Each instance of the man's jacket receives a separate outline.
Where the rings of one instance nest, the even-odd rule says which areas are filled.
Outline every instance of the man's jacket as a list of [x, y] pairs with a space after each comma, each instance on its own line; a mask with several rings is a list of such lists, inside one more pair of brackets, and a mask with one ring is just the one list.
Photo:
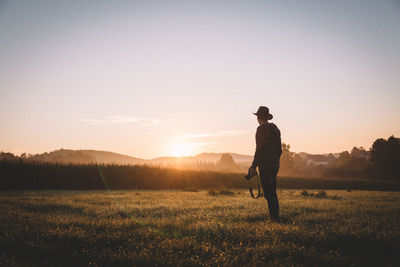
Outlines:
[[256, 137], [256, 149], [252, 166], [253, 167], [259, 166], [257, 167], [264, 169], [269, 168], [278, 170], [280, 157], [282, 153], [281, 140], [281, 136], [280, 131], [277, 126], [273, 123], [268, 123], [261, 125], [257, 128]]

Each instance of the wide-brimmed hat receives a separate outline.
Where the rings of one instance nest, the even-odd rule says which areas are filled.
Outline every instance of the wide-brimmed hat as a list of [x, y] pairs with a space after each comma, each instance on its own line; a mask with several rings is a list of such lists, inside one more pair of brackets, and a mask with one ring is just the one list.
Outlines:
[[257, 111], [256, 113], [252, 113], [258, 117], [262, 118], [260, 119], [271, 120], [273, 117], [273, 115], [269, 113], [269, 109], [268, 108], [264, 106], [260, 106]]

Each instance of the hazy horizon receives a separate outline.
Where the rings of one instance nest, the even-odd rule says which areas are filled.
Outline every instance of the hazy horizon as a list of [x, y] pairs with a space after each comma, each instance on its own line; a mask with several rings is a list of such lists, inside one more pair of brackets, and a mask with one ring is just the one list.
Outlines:
[[[38, 155], [57, 151], [62, 150], [85, 151], [91, 151], [106, 152], [113, 153], [121, 155], [126, 156], [137, 158], [145, 160], [153, 160], [159, 158], [170, 157], [174, 157], [178, 158], [183, 157], [195, 157], [200, 155], [201, 154], [234, 154], [242, 156], [249, 156], [253, 157], [254, 153], [245, 154], [229, 151], [216, 152], [210, 151], [203, 151], [198, 153], [187, 155], [162, 155], [150, 158], [146, 158], [140, 157], [134, 154], [126, 154], [113, 151], [105, 150], [100, 150], [88, 148], [83, 149], [81, 148], [73, 149], [75, 148], [67, 148], [61, 147], [50, 151], [45, 151], [32, 154], [30, 155]], [[314, 155], [325, 155], [334, 154], [332, 155], [339, 154], [345, 151], [351, 152], [352, 148], [347, 150], [335, 152], [319, 153], [310, 153], [306, 151], [295, 151], [289, 150], [292, 152], [294, 152], [298, 154], [300, 153], [304, 153]], [[14, 155], [19, 156], [24, 153], [29, 154], [27, 152], [23, 152], [21, 153], [14, 153]], [[10, 151], [0, 150], [0, 152], [13, 152], [11, 151]], [[369, 148], [362, 147], [365, 148], [363, 149], [369, 150]]]
[[291, 151], [316, 154], [335, 153], [361, 146], [368, 150], [375, 139], [400, 135], [400, 1], [303, 1], [300, 6], [294, 1], [66, 1], [0, 1], [0, 151], [35, 154], [61, 149], [90, 149], [107, 151], [147, 159], [165, 156], [195, 155], [204, 152], [220, 153], [225, 152], [252, 155], [255, 148], [254, 136], [258, 123], [253, 113], [261, 105], [268, 106], [282, 134], [282, 141], [291, 145]]

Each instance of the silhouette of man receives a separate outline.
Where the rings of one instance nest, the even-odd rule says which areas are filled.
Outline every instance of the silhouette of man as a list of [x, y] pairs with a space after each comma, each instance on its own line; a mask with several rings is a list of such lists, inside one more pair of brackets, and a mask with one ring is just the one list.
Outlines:
[[249, 169], [249, 174], [255, 174], [258, 166], [261, 181], [264, 193], [264, 196], [268, 203], [269, 212], [271, 220], [276, 221], [279, 219], [279, 207], [278, 198], [276, 192], [276, 188], [277, 174], [279, 170], [279, 163], [282, 152], [280, 131], [274, 123], [267, 122], [273, 118], [272, 114], [269, 113], [269, 109], [264, 106], [260, 106], [256, 113], [254, 113], [257, 117], [259, 124], [256, 133], [256, 149], [252, 165]]

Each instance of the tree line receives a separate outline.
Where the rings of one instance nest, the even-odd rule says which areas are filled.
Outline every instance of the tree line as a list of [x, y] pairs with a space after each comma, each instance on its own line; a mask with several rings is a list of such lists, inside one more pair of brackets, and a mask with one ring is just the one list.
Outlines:
[[281, 160], [281, 167], [280, 174], [287, 175], [309, 177], [340, 177], [347, 178], [351, 177], [396, 180], [400, 180], [400, 139], [390, 135], [388, 139], [380, 138], [374, 141], [371, 148], [367, 151], [362, 147], [355, 147], [349, 152], [347, 151], [341, 152], [337, 157], [332, 154], [324, 155], [311, 155], [314, 157], [305, 158], [298, 154], [291, 152], [289, 145], [283, 144], [283, 152]]

